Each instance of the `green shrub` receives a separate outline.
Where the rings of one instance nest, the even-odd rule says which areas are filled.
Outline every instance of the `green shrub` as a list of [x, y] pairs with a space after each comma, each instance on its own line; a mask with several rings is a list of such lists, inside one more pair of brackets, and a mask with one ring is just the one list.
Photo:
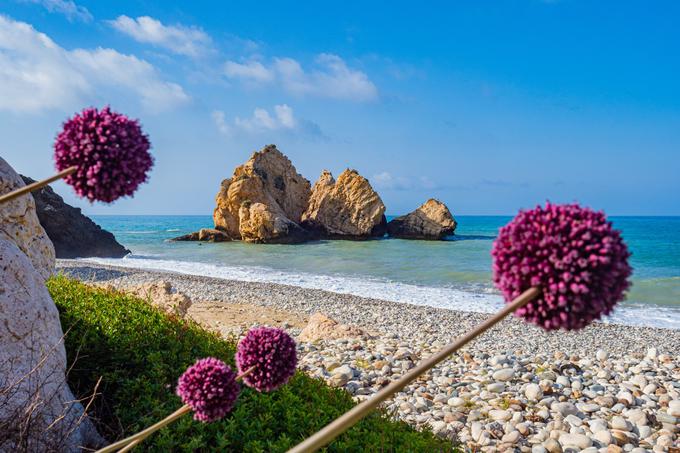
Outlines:
[[[174, 390], [178, 376], [199, 357], [215, 356], [233, 365], [234, 342], [226, 341], [190, 322], [166, 316], [140, 299], [120, 293], [90, 287], [59, 275], [48, 282], [48, 287], [59, 309], [63, 328], [66, 332], [66, 347], [70, 366], [69, 383], [75, 394], [83, 396], [91, 393], [101, 378], [90, 412], [101, 433], [111, 441], [127, 436], [161, 419], [182, 405]], [[211, 424], [202, 424], [186, 416], [148, 438], [138, 449], [150, 451], [226, 451], [269, 452], [284, 451], [319, 429], [351, 407], [353, 403], [347, 392], [329, 387], [322, 382], [298, 373], [287, 385], [275, 392], [262, 394], [245, 387], [232, 414], [225, 419]], [[451, 443], [435, 438], [430, 432], [417, 432], [404, 423], [391, 421], [377, 413], [368, 417], [332, 443], [327, 451], [453, 451]]]

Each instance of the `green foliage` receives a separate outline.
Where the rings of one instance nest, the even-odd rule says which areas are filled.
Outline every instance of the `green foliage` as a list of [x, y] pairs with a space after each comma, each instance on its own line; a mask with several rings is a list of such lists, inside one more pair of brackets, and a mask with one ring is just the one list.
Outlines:
[[[98, 394], [89, 410], [101, 433], [111, 440], [125, 437], [163, 418], [182, 404], [174, 393], [177, 377], [198, 358], [213, 356], [233, 365], [234, 344], [204, 330], [194, 323], [164, 315], [140, 299], [119, 293], [90, 287], [59, 275], [48, 282], [48, 288], [59, 309], [63, 328], [66, 332], [66, 347], [70, 366], [69, 383], [76, 395], [90, 395], [101, 377]], [[328, 387], [322, 382], [298, 373], [287, 385], [272, 393], [259, 393], [245, 386], [232, 415], [213, 424], [203, 424], [186, 416], [151, 436], [137, 449], [149, 451], [215, 451], [274, 452], [286, 450], [324, 426], [354, 405], [348, 393]], [[331, 444], [327, 451], [358, 451], [381, 452], [406, 451], [453, 451], [452, 443], [435, 438], [430, 432], [418, 432], [402, 422], [390, 421], [378, 412], [358, 424]]]

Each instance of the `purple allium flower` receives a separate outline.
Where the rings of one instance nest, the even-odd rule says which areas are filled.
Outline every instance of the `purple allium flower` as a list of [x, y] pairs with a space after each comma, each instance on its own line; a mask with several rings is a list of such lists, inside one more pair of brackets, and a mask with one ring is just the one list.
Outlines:
[[283, 385], [294, 375], [297, 363], [296, 343], [285, 331], [277, 328], [259, 327], [248, 331], [245, 337], [240, 341], [236, 355], [236, 363], [240, 374], [244, 373], [254, 366], [254, 370], [242, 379], [249, 386], [259, 391], [271, 391]]
[[629, 280], [632, 270], [628, 263], [630, 254], [618, 231], [613, 229], [603, 213], [580, 207], [576, 204], [558, 205], [547, 203], [545, 208], [538, 206], [534, 209], [520, 212], [509, 224], [500, 229], [499, 234], [493, 245], [493, 281], [509, 302], [531, 286], [541, 287], [541, 295], [514, 313], [548, 330], [561, 329], [571, 330], [583, 328], [592, 321], [610, 313], [629, 287]]
[[76, 194], [92, 201], [97, 200], [109, 203], [122, 196], [132, 195], [140, 184], [147, 180], [147, 173], [153, 165], [153, 158], [149, 153], [150, 143], [147, 136], [143, 133], [138, 122], [113, 111], [108, 106], [99, 111], [95, 108], [87, 108], [65, 122], [54, 143], [56, 168], [59, 172], [75, 165], [79, 170], [63, 179], [69, 184], [74, 187]]
[[194, 419], [203, 422], [211, 422], [221, 418], [231, 411], [240, 392], [240, 387], [236, 379], [237, 375], [230, 367], [220, 360], [213, 358], [205, 358], [199, 360], [185, 371], [179, 379], [176, 392], [183, 402], [191, 407], [194, 412]]

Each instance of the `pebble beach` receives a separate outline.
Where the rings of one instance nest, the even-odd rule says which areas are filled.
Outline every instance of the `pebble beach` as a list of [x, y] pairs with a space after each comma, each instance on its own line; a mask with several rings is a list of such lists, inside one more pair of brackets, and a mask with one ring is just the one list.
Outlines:
[[[631, 451], [680, 452], [680, 330], [596, 323], [578, 332], [547, 332], [510, 317], [397, 394], [386, 406], [388, 413], [418, 428], [427, 428], [468, 450], [545, 452], [582, 451]], [[82, 261], [58, 260], [58, 271], [85, 282], [111, 285], [120, 289], [161, 280], [171, 281], [173, 289], [189, 296], [195, 306], [213, 309], [237, 305], [273, 310], [279, 318], [288, 313], [297, 322], [275, 321], [297, 337], [306, 318], [319, 312], [339, 322], [363, 329], [364, 334], [349, 338], [320, 340], [311, 342], [298, 341], [301, 371], [324, 380], [330, 385], [346, 389], [359, 401], [368, 397], [456, 337], [486, 319], [490, 315], [399, 303], [286, 285], [240, 281], [100, 265]], [[210, 318], [201, 323], [226, 336], [239, 333], [251, 326], [210, 324]]]

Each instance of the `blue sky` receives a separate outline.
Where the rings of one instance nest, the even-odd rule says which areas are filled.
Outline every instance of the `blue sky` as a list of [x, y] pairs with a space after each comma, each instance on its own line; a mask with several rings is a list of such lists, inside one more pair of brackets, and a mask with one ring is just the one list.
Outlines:
[[84, 107], [106, 105], [140, 119], [152, 142], [156, 165], [148, 181], [133, 198], [106, 205], [78, 200], [62, 182], [54, 186], [69, 202], [92, 214], [211, 214], [220, 181], [264, 144], [275, 143], [313, 183], [324, 167], [337, 174], [347, 167], [355, 168], [374, 184], [392, 215], [409, 211], [432, 196], [442, 199], [455, 214], [511, 214], [549, 199], [556, 202], [578, 201], [615, 215], [680, 215], [680, 2], [541, 0], [481, 2], [304, 2], [230, 2], [2, 0], [0, 12], [0, 155], [21, 172], [38, 179], [53, 173], [52, 142], [63, 120]]

